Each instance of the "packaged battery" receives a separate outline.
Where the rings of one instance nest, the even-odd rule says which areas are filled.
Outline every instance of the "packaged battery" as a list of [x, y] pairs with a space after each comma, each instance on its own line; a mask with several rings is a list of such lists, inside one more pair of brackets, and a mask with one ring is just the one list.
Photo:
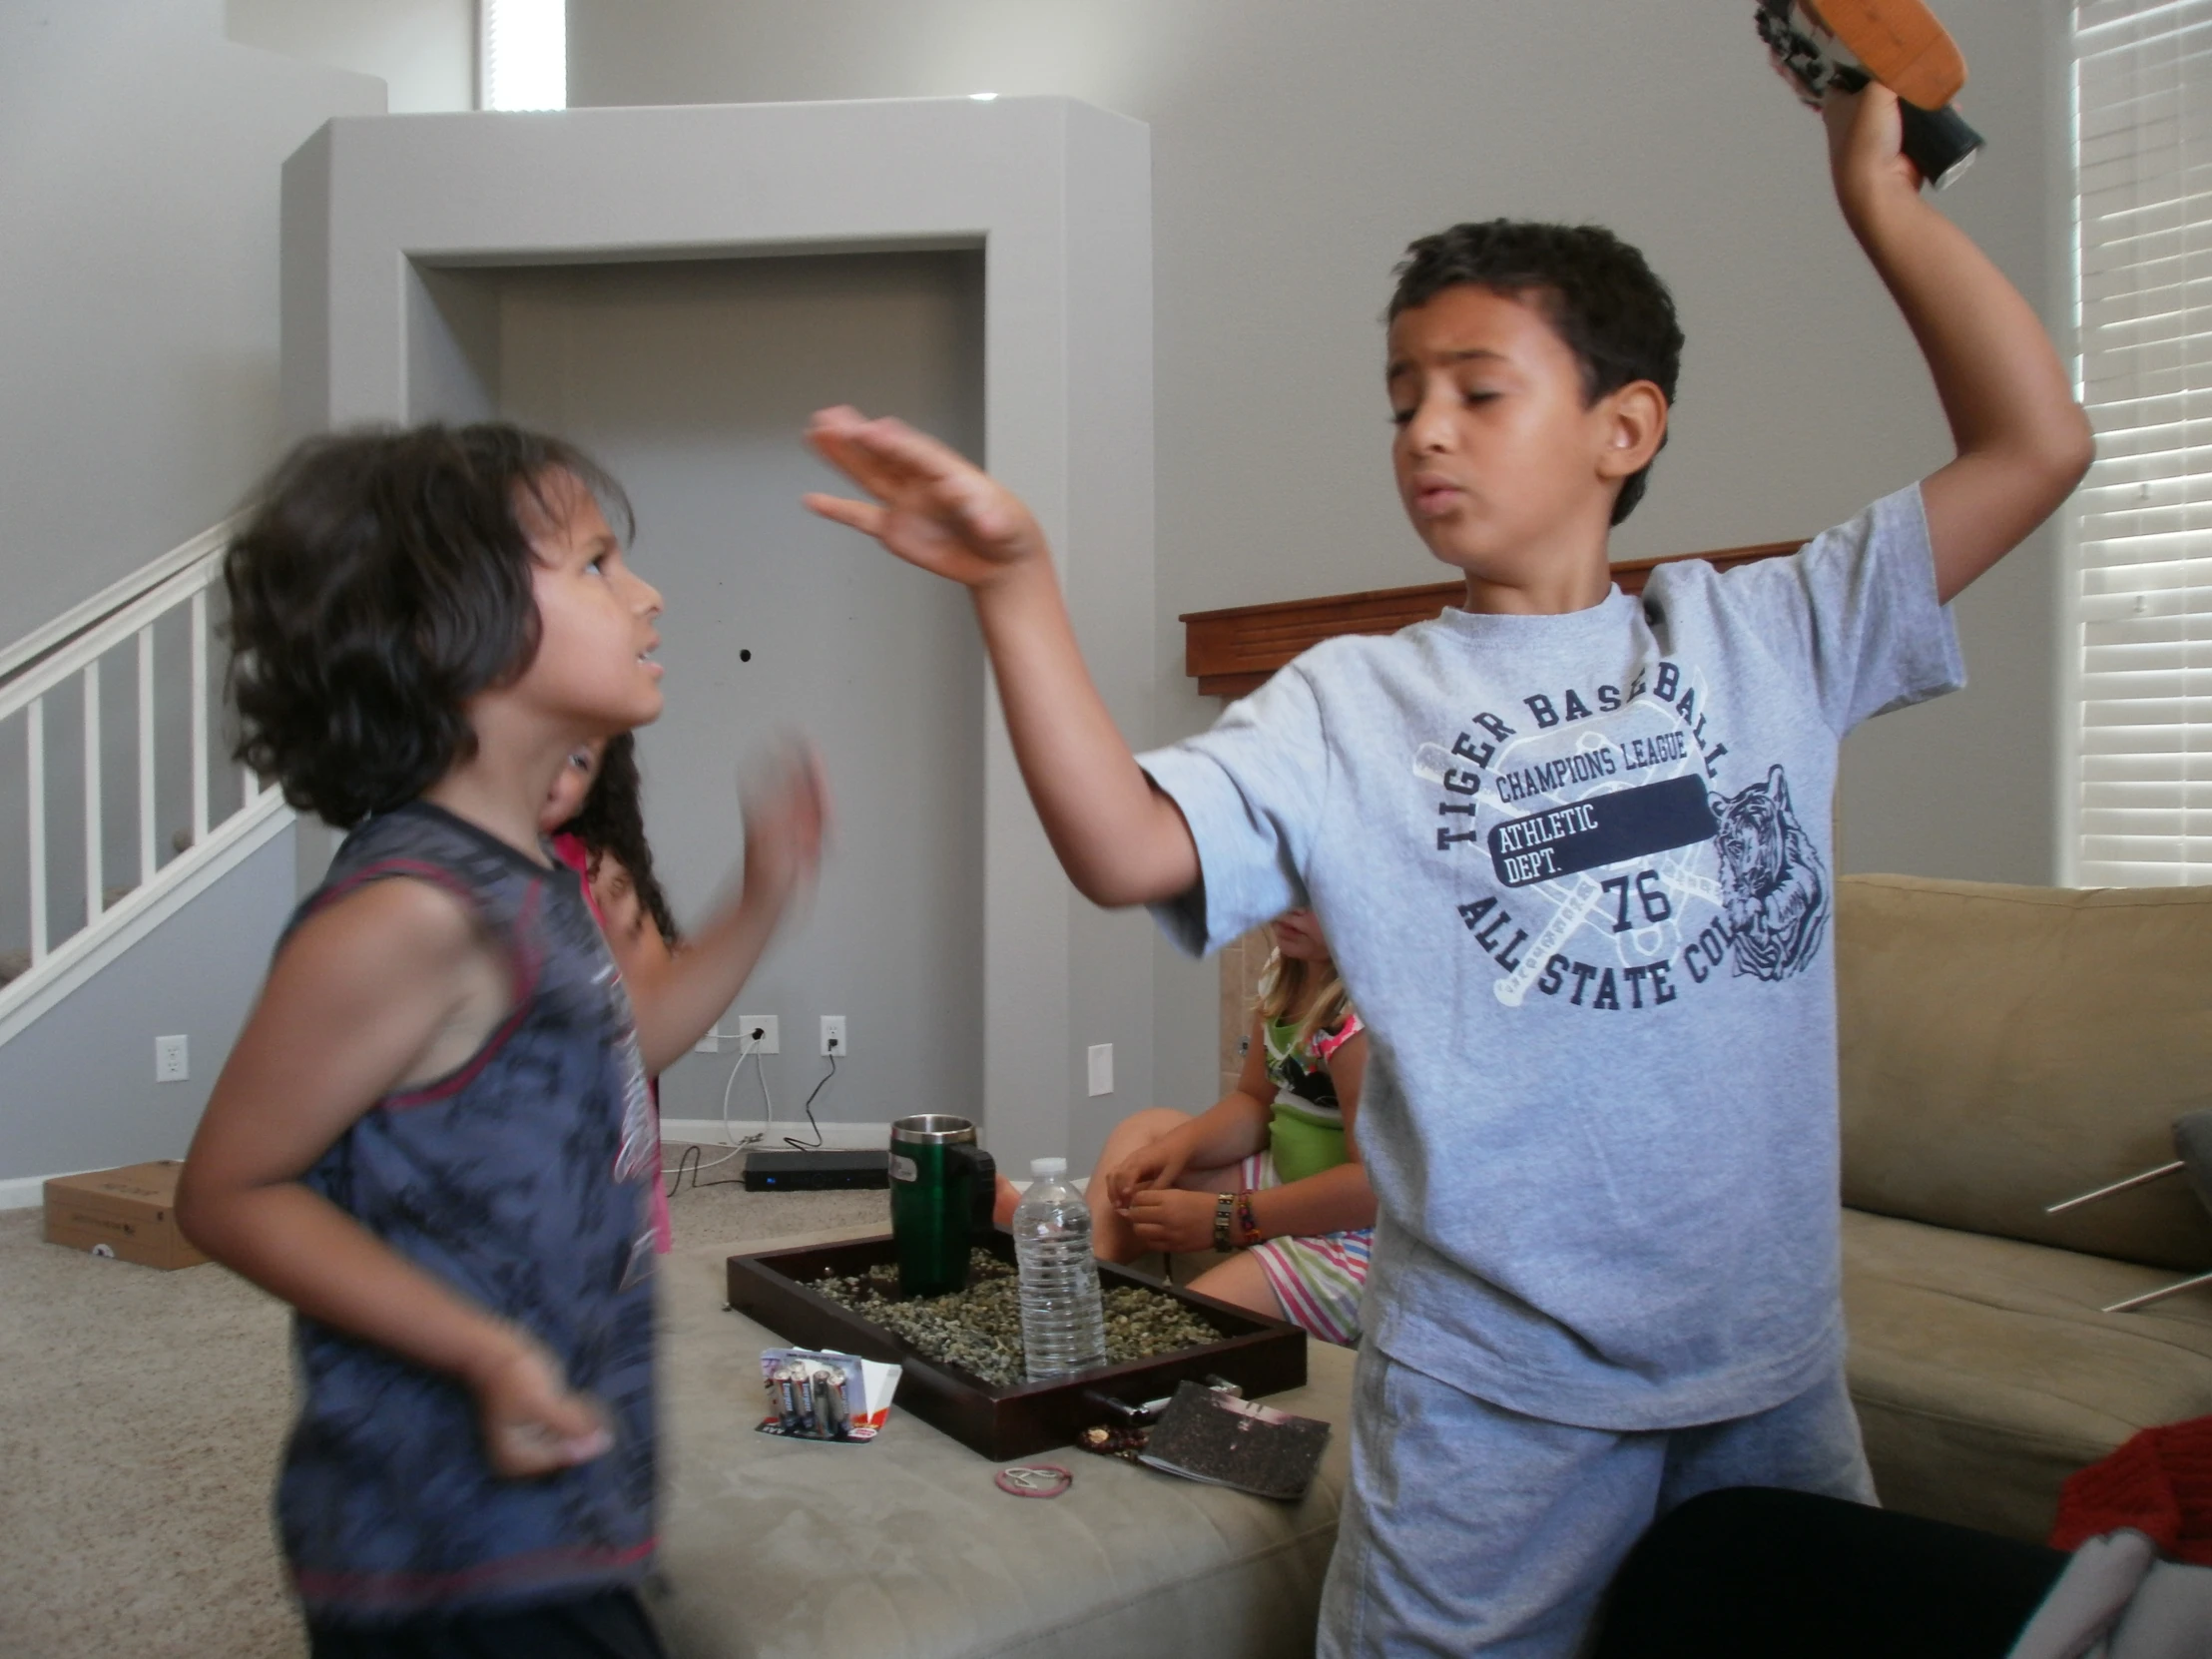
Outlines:
[[761, 1367], [768, 1414], [756, 1425], [761, 1432], [833, 1441], [865, 1441], [881, 1430], [901, 1377], [901, 1368], [832, 1351], [772, 1349], [762, 1352]]

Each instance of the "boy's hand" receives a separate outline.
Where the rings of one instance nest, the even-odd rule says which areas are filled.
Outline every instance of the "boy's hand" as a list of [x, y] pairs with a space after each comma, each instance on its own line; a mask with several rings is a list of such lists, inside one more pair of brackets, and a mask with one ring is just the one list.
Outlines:
[[1146, 1248], [1173, 1254], [1211, 1250], [1217, 1196], [1171, 1188], [1161, 1188], [1136, 1193], [1124, 1210], [1133, 1233]]
[[1024, 503], [953, 450], [894, 419], [866, 419], [856, 410], [842, 406], [817, 412], [807, 432], [808, 442], [825, 459], [876, 499], [876, 504], [811, 492], [803, 500], [812, 512], [876, 538], [886, 549], [915, 566], [975, 589], [991, 587], [1021, 565], [1045, 556], [1044, 535]]
[[796, 890], [811, 882], [818, 870], [830, 818], [828, 786], [819, 755], [810, 745], [793, 740], [764, 771], [750, 781], [743, 792], [745, 831], [744, 900], [781, 908]]
[[487, 1457], [497, 1473], [509, 1478], [532, 1478], [599, 1457], [612, 1447], [612, 1436], [596, 1403], [568, 1387], [556, 1361], [538, 1345], [517, 1333], [467, 1379], [478, 1400]]
[[1877, 81], [1855, 94], [1831, 86], [1822, 105], [1835, 190], [1848, 220], [1855, 224], [1889, 192], [1918, 198], [1923, 182], [1919, 169], [1902, 152], [1903, 124], [1897, 96]]

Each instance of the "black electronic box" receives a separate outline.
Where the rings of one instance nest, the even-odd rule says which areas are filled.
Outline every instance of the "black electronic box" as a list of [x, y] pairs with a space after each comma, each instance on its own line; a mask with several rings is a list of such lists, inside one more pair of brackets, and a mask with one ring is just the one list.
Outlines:
[[787, 1191], [840, 1189], [886, 1189], [889, 1183], [887, 1151], [878, 1150], [796, 1150], [788, 1151], [757, 1151], [747, 1154], [743, 1183], [747, 1191]]

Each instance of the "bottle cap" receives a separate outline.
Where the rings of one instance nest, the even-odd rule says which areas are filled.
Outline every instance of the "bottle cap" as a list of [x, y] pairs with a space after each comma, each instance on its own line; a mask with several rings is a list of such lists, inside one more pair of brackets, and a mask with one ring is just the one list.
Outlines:
[[1031, 1164], [1032, 1175], [1041, 1179], [1058, 1177], [1066, 1172], [1067, 1164], [1064, 1158], [1055, 1157], [1032, 1159]]

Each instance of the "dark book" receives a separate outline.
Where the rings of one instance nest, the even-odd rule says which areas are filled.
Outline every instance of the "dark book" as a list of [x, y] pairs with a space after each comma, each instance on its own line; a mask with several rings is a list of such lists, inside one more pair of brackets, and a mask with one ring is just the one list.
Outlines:
[[1191, 1382], [1183, 1382], [1151, 1433], [1140, 1461], [1165, 1471], [1281, 1500], [1296, 1500], [1305, 1494], [1323, 1457], [1331, 1431], [1328, 1422], [1297, 1416]]

